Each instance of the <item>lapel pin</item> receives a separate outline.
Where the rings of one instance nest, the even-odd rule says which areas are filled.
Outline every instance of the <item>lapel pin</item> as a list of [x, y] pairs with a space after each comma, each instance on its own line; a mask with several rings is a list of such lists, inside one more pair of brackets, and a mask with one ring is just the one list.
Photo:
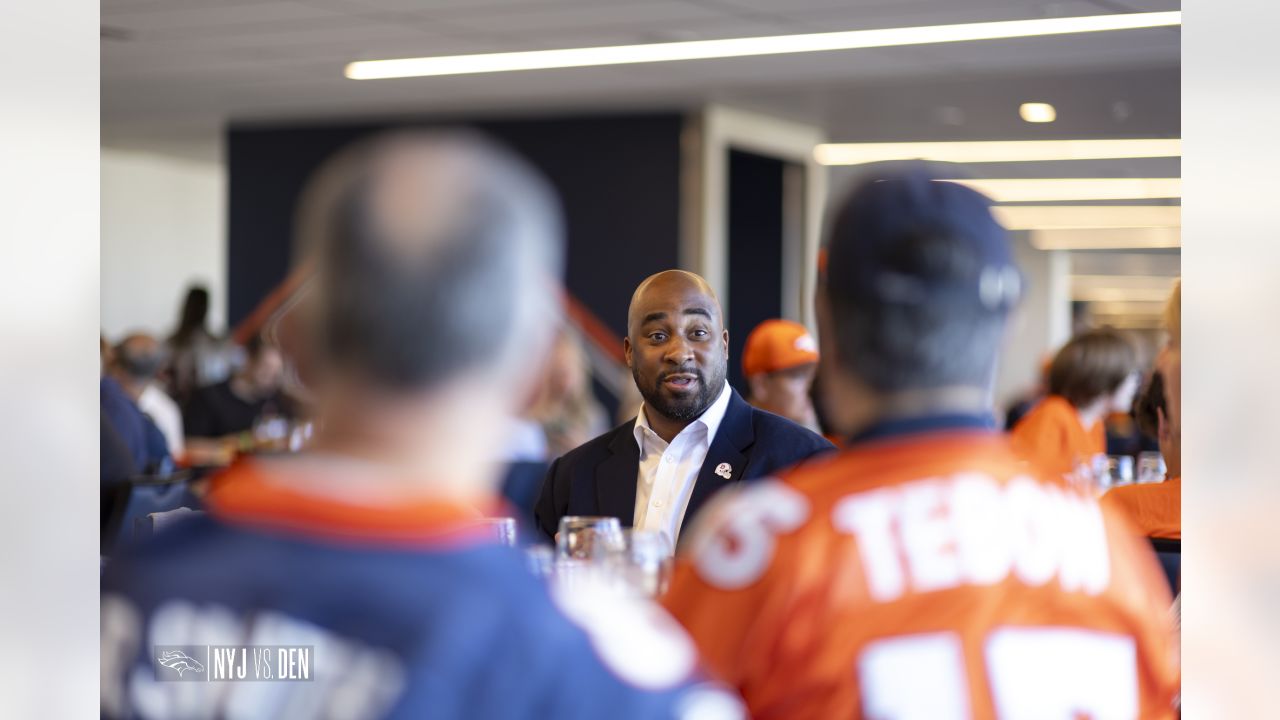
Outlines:
[[720, 463], [715, 469], [714, 473], [726, 479], [730, 479], [732, 474], [732, 467], [727, 463]]

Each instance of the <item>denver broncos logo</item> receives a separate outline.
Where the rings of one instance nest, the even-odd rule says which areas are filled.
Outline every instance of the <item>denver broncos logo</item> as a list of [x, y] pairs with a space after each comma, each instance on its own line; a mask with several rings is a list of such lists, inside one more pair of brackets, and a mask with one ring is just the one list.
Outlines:
[[164, 651], [157, 659], [160, 664], [173, 669], [177, 670], [180, 676], [186, 671], [191, 670], [198, 672], [204, 672], [204, 666], [200, 663], [183, 652], [179, 651]]

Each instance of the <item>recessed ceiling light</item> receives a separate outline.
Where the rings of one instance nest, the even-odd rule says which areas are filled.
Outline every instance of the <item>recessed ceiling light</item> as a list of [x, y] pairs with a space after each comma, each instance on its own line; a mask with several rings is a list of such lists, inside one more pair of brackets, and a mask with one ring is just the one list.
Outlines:
[[1181, 140], [1167, 139], [1036, 140], [1032, 141], [919, 142], [822, 144], [815, 147], [814, 156], [818, 163], [826, 165], [848, 165], [896, 160], [919, 159], [940, 162], [973, 163], [1026, 162], [1164, 157], [1179, 157], [1181, 153]]
[[1046, 103], [1040, 103], [1024, 103], [1020, 105], [1019, 112], [1020, 117], [1025, 121], [1031, 123], [1049, 123], [1055, 121], [1056, 117], [1056, 110], [1053, 105]]
[[992, 208], [993, 215], [1008, 230], [1059, 230], [1170, 227], [1179, 227], [1181, 207], [1174, 205], [1076, 205], [1054, 206], [1027, 205], [1023, 206], [996, 206]]
[[957, 179], [945, 180], [970, 187], [986, 195], [997, 203], [1072, 201], [1161, 199], [1181, 198], [1180, 178], [1038, 178], [1034, 179]]
[[352, 79], [372, 79], [469, 74], [541, 69], [595, 66], [783, 54], [927, 44], [1175, 26], [1181, 25], [1181, 11], [1117, 14], [850, 31], [597, 47], [361, 61], [347, 64], [344, 75]]

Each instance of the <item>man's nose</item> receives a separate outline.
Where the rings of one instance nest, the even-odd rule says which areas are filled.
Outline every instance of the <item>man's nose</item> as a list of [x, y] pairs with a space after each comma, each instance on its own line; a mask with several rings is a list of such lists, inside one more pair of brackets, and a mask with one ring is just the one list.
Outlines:
[[668, 346], [664, 359], [668, 362], [675, 364], [682, 364], [694, 358], [693, 346], [685, 337], [677, 336], [672, 339]]

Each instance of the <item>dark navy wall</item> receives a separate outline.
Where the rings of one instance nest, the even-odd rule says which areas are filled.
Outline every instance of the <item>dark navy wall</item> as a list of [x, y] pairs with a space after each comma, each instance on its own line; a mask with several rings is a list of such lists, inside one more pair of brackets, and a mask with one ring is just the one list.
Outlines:
[[726, 301], [729, 309], [730, 355], [729, 381], [745, 395], [747, 390], [741, 369], [742, 352], [749, 332], [763, 320], [781, 317], [782, 277], [784, 220], [783, 193], [785, 163], [780, 160], [731, 148], [729, 152], [728, 187], [729, 296]]
[[632, 290], [648, 274], [677, 265], [679, 236], [680, 114], [647, 115], [512, 119], [445, 123], [435, 119], [326, 126], [233, 126], [227, 133], [228, 185], [228, 320], [231, 325], [243, 319], [286, 275], [290, 266], [294, 212], [300, 191], [309, 175], [332, 153], [348, 143], [384, 128], [409, 126], [460, 125], [478, 129], [507, 144], [541, 170], [557, 188], [564, 205], [568, 238], [566, 287], [622, 337], [625, 332], [625, 314]]

